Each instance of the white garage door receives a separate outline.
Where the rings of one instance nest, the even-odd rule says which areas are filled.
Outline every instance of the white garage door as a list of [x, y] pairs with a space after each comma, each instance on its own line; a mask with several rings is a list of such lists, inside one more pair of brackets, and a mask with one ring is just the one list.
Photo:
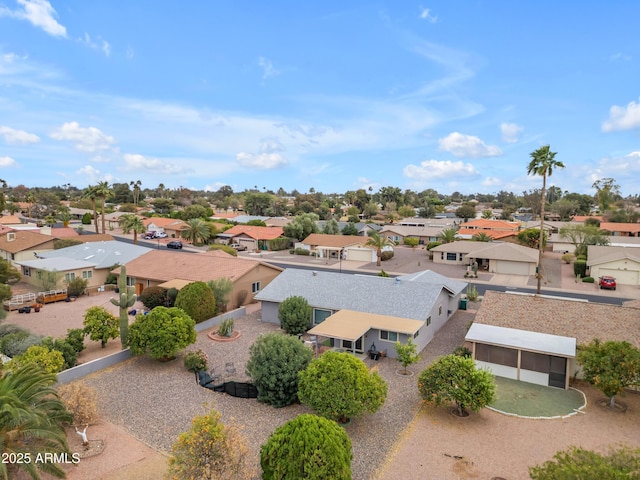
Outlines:
[[500, 274], [523, 275], [529, 275], [529, 264], [522, 262], [500, 261], [496, 261], [496, 273]]
[[359, 261], [364, 262], [372, 262], [372, 251], [368, 249], [347, 249], [347, 260]]
[[639, 285], [639, 272], [631, 270], [622, 270], [604, 269], [600, 268], [598, 274], [600, 276], [611, 276], [615, 278], [617, 283], [623, 285]]

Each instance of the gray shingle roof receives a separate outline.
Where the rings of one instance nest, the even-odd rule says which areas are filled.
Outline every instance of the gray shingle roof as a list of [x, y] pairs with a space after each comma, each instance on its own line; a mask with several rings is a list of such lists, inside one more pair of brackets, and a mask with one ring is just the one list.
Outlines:
[[420, 320], [425, 320], [431, 311], [444, 287], [442, 283], [431, 284], [425, 281], [411, 281], [373, 276], [345, 274], [322, 271], [316, 271], [288, 268], [255, 296], [256, 300], [275, 302], [279, 303], [291, 296], [303, 296], [312, 307], [336, 310], [348, 309], [363, 312]]
[[445, 276], [430, 270], [425, 270], [425, 271], [404, 275], [399, 277], [401, 280], [418, 282], [444, 286], [453, 295], [457, 295], [466, 289], [468, 285], [467, 282], [451, 279]]
[[97, 269], [104, 268], [109, 268], [116, 264], [123, 265], [152, 250], [149, 248], [117, 241], [91, 242], [42, 253], [38, 255], [45, 258], [61, 257], [84, 261], [92, 265]]
[[93, 268], [93, 264], [85, 261], [62, 257], [57, 257], [53, 258], [44, 258], [18, 262], [19, 265], [40, 270], [51, 271], [57, 271], [62, 272], [71, 270], [88, 269]]

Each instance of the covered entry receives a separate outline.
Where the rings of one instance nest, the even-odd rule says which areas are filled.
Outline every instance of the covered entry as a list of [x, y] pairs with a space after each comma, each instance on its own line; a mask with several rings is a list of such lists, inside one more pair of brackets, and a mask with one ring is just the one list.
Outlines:
[[572, 338], [529, 331], [474, 323], [467, 333], [465, 340], [472, 344], [473, 357], [477, 365], [488, 369], [495, 375], [542, 385], [567, 389], [569, 382], [570, 360], [576, 357], [576, 339]]

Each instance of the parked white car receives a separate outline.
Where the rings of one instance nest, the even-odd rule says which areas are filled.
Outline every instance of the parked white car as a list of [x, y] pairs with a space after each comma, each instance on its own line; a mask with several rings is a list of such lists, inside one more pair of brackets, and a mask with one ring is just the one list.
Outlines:
[[166, 238], [169, 236], [164, 232], [156, 232], [155, 234], [155, 238]]

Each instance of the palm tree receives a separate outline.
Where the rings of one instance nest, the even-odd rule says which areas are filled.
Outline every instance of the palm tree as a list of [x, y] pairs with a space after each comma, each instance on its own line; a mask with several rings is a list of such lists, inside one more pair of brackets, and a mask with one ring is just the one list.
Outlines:
[[367, 246], [371, 246], [376, 248], [377, 260], [377, 266], [381, 266], [382, 249], [386, 246], [392, 246], [395, 244], [386, 237], [380, 235], [376, 232], [371, 232], [365, 244]]
[[457, 240], [457, 229], [453, 228], [449, 228], [442, 231], [438, 238], [440, 239], [442, 243], [451, 243]]
[[471, 239], [472, 241], [485, 242], [491, 242], [494, 240], [491, 236], [484, 232], [480, 232], [480, 233], [473, 235]]
[[182, 238], [195, 244], [204, 244], [210, 237], [211, 232], [208, 223], [198, 218], [194, 218], [187, 221], [188, 228], [184, 229], [181, 233]]
[[133, 196], [134, 204], [137, 210], [140, 193], [141, 182], [142, 181], [139, 180], [135, 181], [131, 181], [129, 185], [133, 187]]
[[565, 168], [562, 162], [555, 160], [556, 152], [551, 152], [548, 144], [536, 150], [530, 154], [532, 159], [529, 164], [527, 170], [528, 175], [539, 175], [543, 177], [543, 183], [541, 193], [540, 223], [539, 242], [539, 251], [538, 262], [536, 270], [537, 286], [537, 294], [541, 294], [541, 285], [542, 273], [541, 268], [544, 246], [544, 218], [546, 194], [546, 184], [547, 176], [551, 176], [554, 168]]
[[103, 234], [106, 233], [105, 224], [105, 206], [106, 198], [111, 196], [113, 192], [112, 192], [107, 181], [102, 181], [95, 187], [96, 191], [96, 195], [101, 199], [101, 210], [102, 232]]
[[96, 186], [89, 185], [83, 192], [83, 197], [91, 200], [92, 204], [94, 224], [95, 226], [95, 233], [97, 234], [99, 233], [98, 220], [96, 202], [98, 197], [97, 193]]
[[129, 234], [132, 230], [133, 234], [133, 244], [136, 245], [138, 240], [137, 235], [145, 232], [146, 228], [141, 219], [137, 215], [131, 214], [123, 214], [118, 220], [119, 225], [122, 229], [124, 234]]
[[65, 228], [69, 227], [70, 222], [72, 218], [72, 217], [68, 210], [63, 210], [58, 214], [58, 218], [63, 224]]
[[0, 462], [0, 478], [6, 479], [15, 477], [17, 469], [21, 469], [33, 479], [40, 479], [40, 471], [58, 478], [65, 478], [65, 472], [59, 465], [53, 462], [37, 461], [39, 455], [54, 453], [58, 454], [67, 453], [71, 457], [63, 425], [72, 421], [73, 417], [66, 409], [53, 386], [56, 381], [56, 376], [45, 372], [34, 364], [28, 364], [7, 373], [0, 380], [0, 443], [2, 453], [17, 454], [19, 458], [30, 458], [30, 462], [9, 464], [5, 462]]

